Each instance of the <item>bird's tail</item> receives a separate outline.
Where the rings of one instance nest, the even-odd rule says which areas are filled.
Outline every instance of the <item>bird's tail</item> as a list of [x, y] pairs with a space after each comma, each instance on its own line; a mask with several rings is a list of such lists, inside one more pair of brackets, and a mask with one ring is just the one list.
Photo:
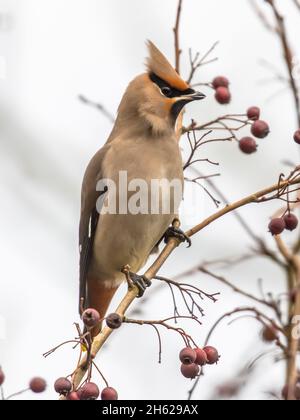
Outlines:
[[119, 287], [107, 287], [103, 282], [99, 281], [91, 280], [89, 278], [88, 285], [88, 304], [89, 308], [96, 309], [100, 315], [101, 323], [91, 331], [93, 337], [99, 334], [102, 328], [102, 321], [106, 314], [110, 304], [118, 288]]

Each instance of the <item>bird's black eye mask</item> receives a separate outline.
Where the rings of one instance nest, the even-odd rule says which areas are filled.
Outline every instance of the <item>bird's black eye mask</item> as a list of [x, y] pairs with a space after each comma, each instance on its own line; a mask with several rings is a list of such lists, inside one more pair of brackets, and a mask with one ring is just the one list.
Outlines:
[[188, 95], [195, 93], [195, 91], [194, 90], [190, 88], [183, 91], [175, 88], [170, 85], [155, 74], [151, 73], [149, 76], [152, 81], [153, 82], [159, 87], [164, 96], [171, 98], [183, 96]]

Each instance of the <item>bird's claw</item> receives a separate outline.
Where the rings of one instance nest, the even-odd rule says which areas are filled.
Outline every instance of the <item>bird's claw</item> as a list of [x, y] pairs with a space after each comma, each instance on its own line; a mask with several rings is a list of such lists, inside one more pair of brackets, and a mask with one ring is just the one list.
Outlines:
[[192, 243], [191, 239], [185, 234], [183, 230], [180, 229], [173, 226], [171, 227], [169, 227], [164, 236], [165, 243], [169, 243], [168, 242], [170, 238], [175, 238], [179, 240], [181, 241], [179, 242], [187, 242], [188, 244], [188, 248], [191, 247]]
[[131, 281], [131, 283], [130, 287], [136, 286], [138, 288], [139, 292], [140, 293], [136, 296], [139, 298], [143, 297], [144, 294], [147, 288], [151, 286], [152, 282], [145, 276], [144, 275], [140, 275], [130, 272], [128, 274]]

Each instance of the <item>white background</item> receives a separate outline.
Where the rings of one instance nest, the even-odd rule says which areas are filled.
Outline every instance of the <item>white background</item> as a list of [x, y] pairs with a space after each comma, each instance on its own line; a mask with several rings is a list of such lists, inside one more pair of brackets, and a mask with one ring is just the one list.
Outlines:
[[[143, 70], [146, 53], [145, 40], [151, 38], [172, 61], [174, 57], [172, 29], [177, 0], [140, 0], [0, 0], [0, 14], [10, 16], [11, 21], [0, 28], [0, 54], [6, 62], [6, 77], [0, 79], [0, 191], [1, 195], [0, 242], [0, 315], [5, 320], [6, 335], [0, 338], [0, 362], [7, 376], [5, 394], [24, 388], [31, 376], [40, 375], [47, 379], [49, 387], [43, 398], [56, 398], [51, 385], [57, 377], [69, 374], [74, 369], [77, 354], [69, 347], [44, 360], [41, 354], [59, 342], [75, 337], [72, 323], [77, 321], [77, 269], [78, 263], [77, 236], [81, 179], [88, 160], [105, 141], [112, 125], [98, 112], [81, 104], [76, 98], [79, 93], [103, 103], [113, 114], [129, 81]], [[230, 77], [233, 96], [232, 104], [225, 108], [216, 104], [211, 90], [205, 90], [208, 100], [190, 106], [186, 114], [187, 121], [193, 117], [200, 123], [227, 112], [242, 112], [252, 104], [262, 106], [264, 119], [271, 124], [271, 136], [261, 141], [258, 153], [251, 157], [240, 154], [236, 144], [217, 144], [203, 149], [204, 156], [220, 162], [221, 177], [216, 183], [233, 200], [275, 182], [281, 171], [289, 172], [281, 160], [288, 159], [298, 163], [298, 148], [291, 139], [296, 128], [292, 97], [289, 91], [273, 80], [273, 74], [258, 63], [263, 57], [285, 75], [279, 41], [264, 29], [246, 0], [184, 0], [181, 35], [183, 74], [188, 74], [188, 47], [205, 52], [217, 39], [221, 42], [216, 52], [219, 61], [200, 70], [197, 81], [207, 82], [220, 73]], [[146, 327], [125, 326], [111, 338], [98, 359], [99, 366], [123, 399], [185, 399], [191, 383], [180, 375], [178, 356], [182, 343], [174, 333], [163, 331], [163, 365], [157, 365], [157, 344], [154, 332]], [[258, 338], [260, 327], [252, 320], [243, 320], [228, 327], [225, 321], [210, 343], [217, 346], [223, 356], [219, 365], [207, 369], [194, 398], [210, 398], [216, 386], [235, 375], [250, 359], [269, 349]], [[204, 261], [247, 253], [251, 242], [231, 215], [209, 227], [194, 239], [192, 249], [182, 247], [169, 259], [162, 272], [169, 277]], [[276, 293], [284, 291], [284, 275], [275, 267], [261, 258], [234, 268], [225, 273], [230, 279], [248, 291], [257, 292], [257, 280], [262, 277], [265, 289]], [[222, 291], [219, 303], [203, 302], [206, 313], [202, 328], [184, 324], [201, 345], [209, 328], [222, 313], [249, 302], [212, 280], [198, 274], [192, 279], [208, 292]], [[267, 392], [280, 390], [284, 380], [284, 364], [276, 364], [270, 356], [261, 361], [250, 384], [241, 394], [241, 398], [258, 399], [268, 398]], [[273, 247], [272, 239], [267, 234], [268, 219], [279, 204], [253, 205], [241, 211], [256, 231], [265, 235]], [[171, 313], [171, 300], [167, 289], [159, 293], [149, 291], [148, 302], [144, 304], [142, 317], [159, 319]], [[300, 15], [290, 1], [277, 1], [288, 20], [291, 45], [298, 48]], [[202, 199], [196, 221], [214, 212], [214, 206], [206, 195], [199, 189]], [[198, 168], [207, 173], [215, 171], [214, 167], [203, 165]], [[37, 398], [30, 393], [23, 398]], [[268, 15], [268, 6], [261, 2]], [[123, 288], [116, 300], [125, 292]]]

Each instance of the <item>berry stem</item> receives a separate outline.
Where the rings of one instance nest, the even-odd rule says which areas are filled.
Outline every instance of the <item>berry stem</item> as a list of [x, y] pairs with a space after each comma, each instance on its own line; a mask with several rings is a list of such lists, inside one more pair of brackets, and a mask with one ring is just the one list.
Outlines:
[[27, 388], [25, 389], [12, 394], [5, 399], [8, 400], [9, 400], [15, 397], [23, 394], [29, 391], [31, 389]]

